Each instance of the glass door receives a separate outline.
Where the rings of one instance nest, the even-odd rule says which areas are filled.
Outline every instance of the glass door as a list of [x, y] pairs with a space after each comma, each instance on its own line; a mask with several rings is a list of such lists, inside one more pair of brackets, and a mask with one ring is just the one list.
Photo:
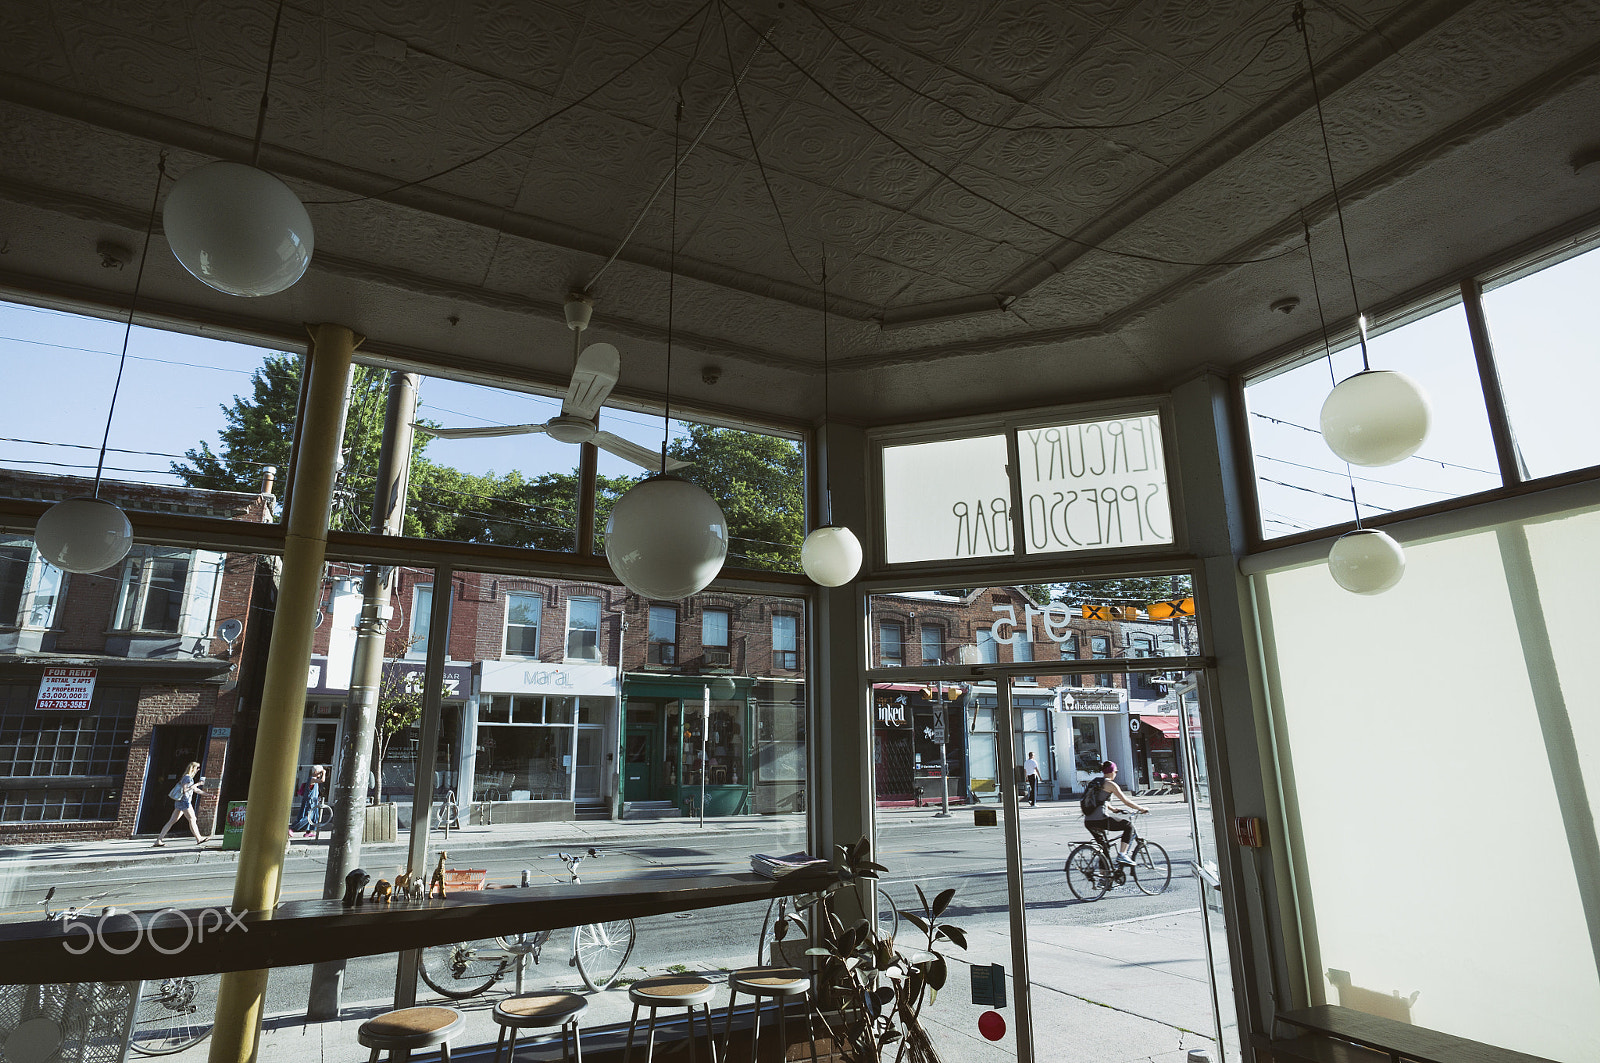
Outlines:
[[1211, 993], [1219, 1061], [1240, 1059], [1236, 1010], [1233, 1004], [1231, 970], [1226, 933], [1209, 770], [1205, 746], [1205, 716], [1200, 695], [1199, 676], [1192, 673], [1172, 692], [1178, 706], [1183, 765], [1181, 789], [1189, 808], [1194, 849], [1190, 870], [1197, 882], [1207, 962], [1211, 970]]

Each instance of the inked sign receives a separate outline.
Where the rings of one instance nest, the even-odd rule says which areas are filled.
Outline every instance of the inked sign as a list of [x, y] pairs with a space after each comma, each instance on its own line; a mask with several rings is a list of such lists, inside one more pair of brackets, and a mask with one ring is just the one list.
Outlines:
[[1173, 535], [1159, 416], [1149, 415], [1024, 430], [1018, 436], [1022, 493], [1026, 504], [1027, 551], [1037, 553], [1171, 544]]

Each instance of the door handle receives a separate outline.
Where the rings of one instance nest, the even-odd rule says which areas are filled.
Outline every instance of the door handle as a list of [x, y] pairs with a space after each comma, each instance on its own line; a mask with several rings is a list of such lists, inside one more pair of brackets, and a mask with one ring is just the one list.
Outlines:
[[1191, 861], [1190, 865], [1196, 876], [1214, 888], [1219, 889], [1221, 885], [1219, 877], [1203, 865], [1195, 861]]

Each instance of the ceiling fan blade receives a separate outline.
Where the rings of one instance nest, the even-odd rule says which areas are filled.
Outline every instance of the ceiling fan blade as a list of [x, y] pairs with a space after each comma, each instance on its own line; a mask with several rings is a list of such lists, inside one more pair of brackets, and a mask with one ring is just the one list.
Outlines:
[[592, 420], [596, 418], [605, 400], [617, 382], [620, 368], [620, 357], [617, 348], [608, 343], [596, 343], [584, 349], [577, 358], [565, 400], [562, 406], [562, 415]]
[[[601, 431], [595, 434], [592, 442], [601, 449], [652, 472], [657, 471], [660, 467], [660, 453], [609, 432]], [[668, 471], [686, 467], [689, 463], [669, 458], [667, 464]]]
[[517, 425], [494, 425], [478, 427], [450, 428], [429, 427], [418, 424], [413, 427], [418, 431], [442, 438], [452, 439], [461, 438], [479, 438], [541, 433], [546, 431], [545, 424]]

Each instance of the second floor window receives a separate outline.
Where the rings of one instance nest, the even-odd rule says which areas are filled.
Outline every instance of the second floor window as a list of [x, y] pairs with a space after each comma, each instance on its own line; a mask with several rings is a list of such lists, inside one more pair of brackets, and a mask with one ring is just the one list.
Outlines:
[[992, 628], [979, 628], [976, 637], [980, 663], [998, 663], [998, 644], [995, 638]]
[[62, 582], [62, 573], [35, 552], [31, 539], [0, 537], [0, 627], [21, 627], [48, 628], [52, 624]]
[[701, 639], [707, 665], [715, 667], [729, 665], [731, 661], [730, 630], [730, 612], [725, 609], [705, 609], [702, 615], [702, 630]]
[[649, 639], [647, 660], [649, 664], [672, 665], [676, 663], [677, 611], [671, 606], [651, 605], [649, 612]]
[[1138, 658], [1155, 656], [1153, 639], [1147, 635], [1133, 635], [1130, 640], [1130, 656]]
[[412, 613], [410, 631], [410, 639], [405, 656], [412, 659], [421, 659], [427, 657], [431, 619], [433, 587], [429, 584], [413, 586]]
[[880, 667], [902, 667], [904, 663], [903, 635], [901, 625], [893, 622], [881, 622], [879, 628]]
[[203, 636], [208, 635], [223, 563], [223, 554], [179, 548], [137, 546], [124, 563], [115, 626], [117, 630], [167, 633]]
[[920, 639], [922, 664], [938, 664], [943, 663], [943, 635], [942, 630], [937, 624], [923, 624], [920, 629]]
[[788, 615], [776, 615], [772, 618], [774, 666], [788, 670], [799, 670], [798, 652], [798, 628], [797, 617]]
[[1110, 646], [1110, 638], [1106, 636], [1091, 636], [1092, 659], [1106, 659], [1111, 657]]
[[540, 622], [542, 607], [542, 598], [539, 594], [523, 593], [510, 593], [507, 597], [505, 644], [505, 655], [509, 657], [537, 658], [539, 651]]
[[571, 598], [568, 603], [568, 614], [566, 655], [568, 659], [582, 661], [600, 661], [599, 634], [601, 604], [598, 598]]

